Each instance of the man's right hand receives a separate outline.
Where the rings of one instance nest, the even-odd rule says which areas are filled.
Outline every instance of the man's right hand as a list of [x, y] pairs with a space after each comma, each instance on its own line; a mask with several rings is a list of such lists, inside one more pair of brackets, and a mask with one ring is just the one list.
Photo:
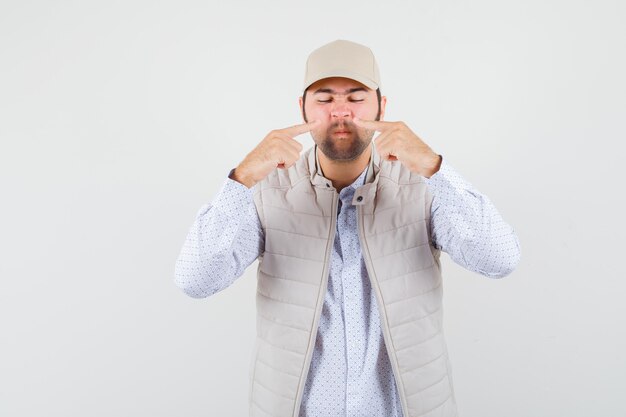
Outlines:
[[276, 168], [286, 169], [292, 166], [299, 158], [303, 147], [301, 143], [294, 139], [294, 137], [310, 131], [319, 125], [319, 120], [314, 120], [307, 123], [292, 126], [287, 128], [271, 131], [244, 159], [235, 169], [230, 178], [250, 188], [263, 179]]

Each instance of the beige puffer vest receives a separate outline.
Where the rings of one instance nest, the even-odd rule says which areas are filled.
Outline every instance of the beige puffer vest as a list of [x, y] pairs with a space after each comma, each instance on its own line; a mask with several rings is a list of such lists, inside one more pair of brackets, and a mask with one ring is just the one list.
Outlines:
[[[259, 259], [256, 302], [257, 316], [257, 334], [250, 370], [250, 416], [297, 417], [312, 356], [328, 281], [330, 260], [336, 229], [338, 194], [330, 182], [319, 173], [316, 146], [312, 146], [287, 170], [277, 169], [257, 185], [254, 200], [265, 235], [265, 251]], [[432, 197], [422, 176], [409, 172], [400, 162], [381, 161], [372, 144], [372, 156], [364, 185], [357, 189], [352, 202], [357, 208], [357, 220], [362, 253], [377, 300], [386, 347], [393, 370], [405, 417], [449, 417], [457, 415], [450, 365], [442, 328], [442, 283], [439, 250], [431, 246], [428, 227]]]

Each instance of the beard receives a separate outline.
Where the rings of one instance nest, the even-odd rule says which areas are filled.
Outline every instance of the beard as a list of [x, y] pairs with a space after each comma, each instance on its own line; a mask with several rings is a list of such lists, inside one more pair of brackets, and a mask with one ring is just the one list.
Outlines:
[[[359, 157], [370, 144], [375, 131], [362, 129], [350, 122], [344, 121], [340, 121], [332, 124], [327, 130], [322, 138], [318, 138], [314, 137], [314, 141], [326, 157], [331, 160], [339, 162], [347, 162], [352, 161]], [[349, 135], [337, 135], [332, 133], [338, 131], [348, 131]]]

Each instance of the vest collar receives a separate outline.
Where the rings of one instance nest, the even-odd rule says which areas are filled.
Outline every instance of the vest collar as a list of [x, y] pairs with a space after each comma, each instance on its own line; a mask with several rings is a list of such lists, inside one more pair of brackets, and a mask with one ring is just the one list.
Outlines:
[[[365, 179], [365, 184], [356, 189], [352, 202], [353, 205], [362, 205], [373, 200], [375, 196], [379, 175], [381, 160], [373, 141], [370, 143], [371, 149], [371, 155]], [[315, 186], [329, 189], [332, 188], [332, 182], [324, 177], [321, 173], [322, 172], [319, 163], [319, 157], [317, 153], [317, 143], [309, 150], [308, 159], [308, 166], [311, 184]]]

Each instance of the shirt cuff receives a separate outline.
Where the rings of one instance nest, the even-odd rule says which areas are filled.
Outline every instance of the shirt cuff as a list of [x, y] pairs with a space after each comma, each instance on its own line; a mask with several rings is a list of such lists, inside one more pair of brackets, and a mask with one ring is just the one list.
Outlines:
[[442, 162], [438, 171], [429, 178], [423, 177], [426, 183], [433, 195], [441, 194], [441, 191], [453, 189], [459, 192], [474, 188], [469, 182], [467, 182], [448, 162], [442, 155]]
[[[211, 202], [211, 206], [231, 217], [238, 217], [239, 214], [243, 212], [243, 208], [247, 207], [254, 202], [253, 198], [255, 187], [249, 188], [242, 184], [228, 177], [224, 181], [220, 189]], [[232, 173], [232, 169], [229, 174]]]

